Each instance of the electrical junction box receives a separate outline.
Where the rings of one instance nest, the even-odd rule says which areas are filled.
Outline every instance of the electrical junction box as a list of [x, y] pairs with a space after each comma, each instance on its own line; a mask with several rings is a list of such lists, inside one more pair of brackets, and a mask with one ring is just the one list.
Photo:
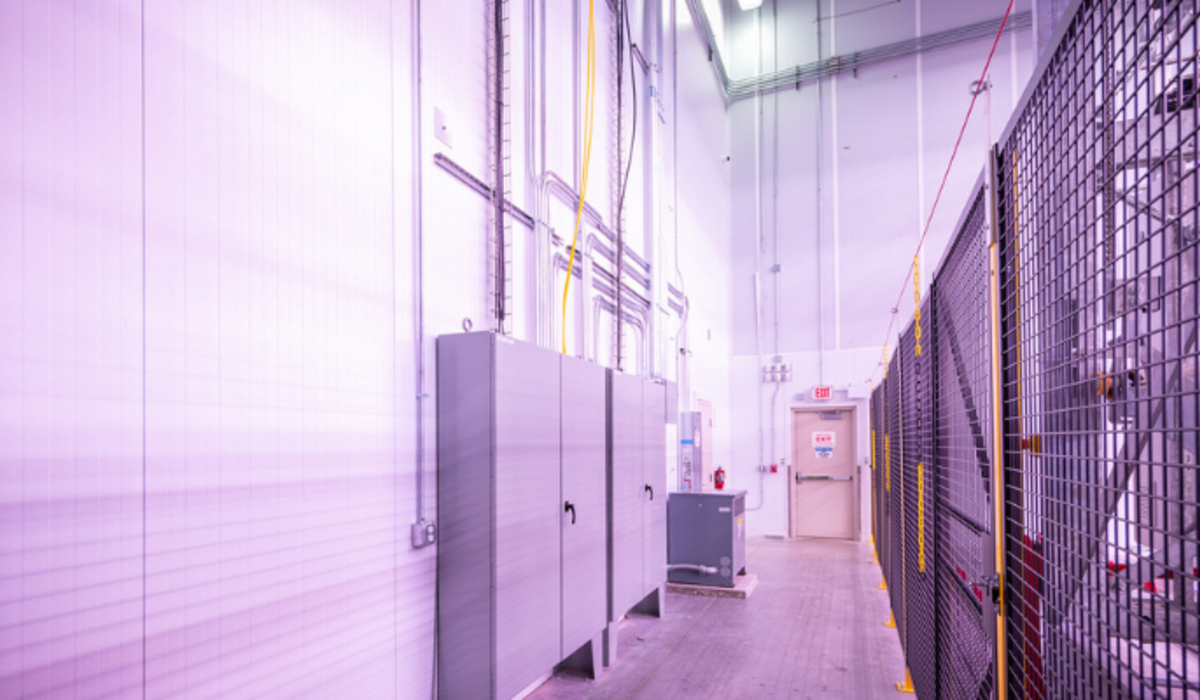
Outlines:
[[729, 587], [735, 586], [735, 576], [745, 573], [745, 490], [728, 492], [672, 493], [668, 501], [668, 561], [670, 565], [690, 565], [715, 569], [717, 573], [704, 573], [695, 569], [671, 568], [667, 577], [671, 582]]
[[413, 548], [422, 548], [436, 543], [437, 533], [436, 522], [423, 519], [411, 525], [411, 539]]

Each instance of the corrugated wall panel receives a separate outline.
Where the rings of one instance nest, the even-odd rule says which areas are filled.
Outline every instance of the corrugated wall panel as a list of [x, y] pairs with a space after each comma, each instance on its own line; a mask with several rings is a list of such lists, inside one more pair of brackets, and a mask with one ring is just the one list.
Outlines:
[[0, 698], [94, 697], [137, 693], [142, 683], [143, 522], [142, 517], [143, 450], [141, 98], [140, 16], [138, 2], [72, 4], [7, 1], [0, 5], [0, 610]]
[[0, 697], [199, 696], [427, 696], [432, 684], [434, 550], [411, 551], [406, 526], [414, 517], [411, 305], [412, 93], [409, 7], [365, 0], [353, 3], [149, 3], [94, 4], [6, 3], [0, 9], [0, 100], [0, 186], [0, 373]]

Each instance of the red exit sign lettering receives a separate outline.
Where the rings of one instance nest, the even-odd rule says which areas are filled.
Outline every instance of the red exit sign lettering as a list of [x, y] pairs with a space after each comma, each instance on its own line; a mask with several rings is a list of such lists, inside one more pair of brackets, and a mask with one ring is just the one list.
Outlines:
[[812, 398], [815, 400], [827, 400], [831, 399], [833, 390], [832, 386], [815, 386], [812, 391]]

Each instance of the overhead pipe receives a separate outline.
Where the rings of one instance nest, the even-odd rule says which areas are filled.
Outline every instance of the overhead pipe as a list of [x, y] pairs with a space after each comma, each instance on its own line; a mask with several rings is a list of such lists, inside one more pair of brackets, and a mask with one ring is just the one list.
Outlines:
[[[1003, 20], [998, 18], [861, 51], [764, 73], [743, 79], [731, 79], [724, 64], [716, 38], [700, 0], [685, 0], [706, 41], [722, 93], [727, 104], [756, 94], [788, 88], [797, 88], [803, 84], [848, 72], [856, 74], [858, 69], [994, 37], [1000, 29]], [[1004, 33], [1033, 29], [1033, 12], [1027, 11], [1012, 14], [1004, 25]]]

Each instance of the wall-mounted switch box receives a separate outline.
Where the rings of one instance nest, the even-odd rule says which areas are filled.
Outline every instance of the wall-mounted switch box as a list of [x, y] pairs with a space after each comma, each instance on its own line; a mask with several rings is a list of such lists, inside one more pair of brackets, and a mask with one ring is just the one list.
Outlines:
[[418, 549], [436, 543], [437, 534], [436, 523], [430, 520], [421, 520], [411, 526], [412, 547]]
[[789, 382], [793, 380], [793, 369], [791, 364], [783, 363], [775, 363], [777, 364], [765, 365], [762, 367], [763, 377], [763, 383]]
[[454, 149], [453, 136], [448, 118], [442, 110], [435, 108], [434, 115], [434, 123], [435, 137], [449, 148]]

